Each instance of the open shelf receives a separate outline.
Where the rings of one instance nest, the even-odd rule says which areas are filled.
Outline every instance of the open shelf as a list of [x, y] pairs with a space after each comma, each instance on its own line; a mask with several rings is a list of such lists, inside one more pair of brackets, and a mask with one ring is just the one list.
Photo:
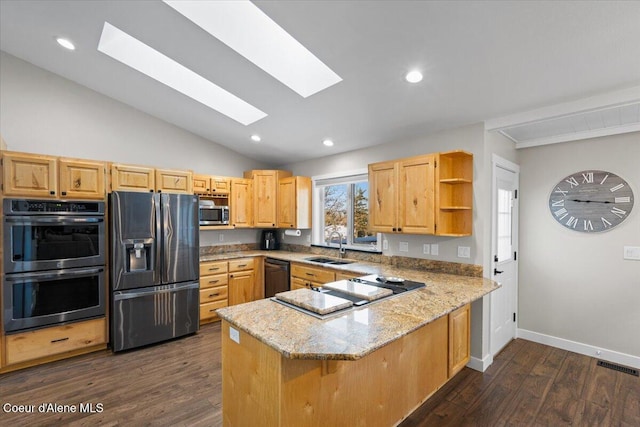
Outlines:
[[472, 234], [472, 225], [473, 215], [472, 211], [473, 201], [473, 154], [464, 151], [459, 150], [449, 152], [439, 153], [437, 166], [436, 205], [436, 234], [446, 236], [468, 236]]

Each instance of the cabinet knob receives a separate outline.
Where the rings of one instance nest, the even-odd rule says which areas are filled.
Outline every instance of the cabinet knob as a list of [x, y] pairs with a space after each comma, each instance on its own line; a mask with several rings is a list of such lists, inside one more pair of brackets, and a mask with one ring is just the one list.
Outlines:
[[63, 196], [66, 196], [67, 194], [67, 192], [63, 192], [65, 191], [61, 192], [62, 197]]
[[396, 229], [395, 226], [394, 228], [393, 226], [392, 231], [394, 231], [395, 233]]
[[402, 228], [398, 228], [398, 232], [401, 232], [402, 230]]
[[55, 195], [55, 191], [50, 191], [50, 195]]

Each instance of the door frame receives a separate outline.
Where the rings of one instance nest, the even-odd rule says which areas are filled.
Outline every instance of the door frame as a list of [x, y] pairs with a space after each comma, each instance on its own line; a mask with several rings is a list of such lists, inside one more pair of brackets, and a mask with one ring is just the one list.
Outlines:
[[[519, 194], [520, 173], [520, 166], [493, 153], [492, 156], [492, 168], [491, 199], [492, 203], [491, 208], [491, 243], [490, 264], [491, 268], [490, 277], [494, 278], [492, 272], [495, 267], [494, 255], [497, 251], [496, 233], [497, 225], [497, 214], [496, 210], [497, 198], [497, 187], [496, 183], [497, 175], [497, 169], [500, 168], [514, 173], [516, 181], [516, 190]], [[519, 253], [519, 206], [520, 194], [515, 197], [514, 207], [513, 224], [512, 222], [514, 239], [513, 246], [513, 250]], [[515, 261], [515, 267], [514, 282], [515, 290], [515, 305], [514, 310], [516, 314], [516, 322], [514, 334], [514, 338], [518, 338], [518, 332], [519, 314], [518, 310], [519, 292], [518, 280], [519, 270], [519, 255]], [[492, 344], [494, 337], [493, 312], [489, 317], [490, 332], [489, 341], [489, 352], [492, 358], [496, 355], [492, 353]]]

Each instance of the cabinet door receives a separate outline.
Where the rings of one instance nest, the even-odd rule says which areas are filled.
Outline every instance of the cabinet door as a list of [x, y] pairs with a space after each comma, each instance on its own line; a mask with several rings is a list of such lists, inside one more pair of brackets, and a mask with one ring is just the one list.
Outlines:
[[370, 196], [369, 205], [369, 218], [370, 230], [381, 232], [393, 232], [397, 231], [397, 162], [384, 162], [369, 165], [369, 192]]
[[434, 164], [435, 157], [432, 155], [416, 156], [399, 163], [399, 183], [398, 187], [399, 195], [399, 220], [397, 226], [399, 232], [414, 234], [434, 234], [435, 208], [434, 203], [435, 199], [434, 188], [435, 171]]
[[277, 205], [277, 172], [275, 171], [256, 171], [253, 175], [254, 199], [254, 226], [260, 228], [274, 228], [276, 225]]
[[470, 358], [470, 303], [449, 314], [449, 365], [448, 373], [450, 378], [462, 369], [468, 362]]
[[295, 189], [296, 183], [295, 178], [291, 177], [289, 178], [281, 179], [278, 184], [279, 188], [278, 193], [278, 228], [296, 228], [296, 217], [295, 213], [296, 209], [295, 199], [296, 187]]
[[12, 196], [39, 197], [49, 198], [57, 196], [57, 162], [55, 157], [47, 156], [33, 155], [22, 153], [3, 152], [3, 186], [4, 194]]
[[209, 195], [211, 192], [211, 178], [206, 175], [202, 175], [194, 174], [193, 179], [193, 193], [200, 195]]
[[229, 274], [228, 288], [229, 298], [229, 306], [253, 301], [254, 274], [253, 269], [249, 271], [245, 271], [232, 273]]
[[155, 189], [155, 176], [154, 169], [149, 167], [129, 165], [119, 164], [113, 164], [111, 167], [111, 191], [126, 191], [153, 192]]
[[248, 179], [232, 179], [231, 184], [231, 198], [230, 205], [231, 225], [238, 228], [252, 227], [252, 180]]
[[156, 169], [156, 192], [189, 194], [193, 194], [192, 184], [193, 184], [192, 172], [181, 170], [172, 170]]
[[211, 179], [211, 188], [212, 194], [229, 194], [231, 185], [230, 184], [230, 179], [226, 177], [214, 176]]
[[104, 199], [106, 195], [105, 188], [106, 164], [102, 162], [83, 161], [68, 159], [59, 159], [60, 194], [62, 198], [79, 199]]

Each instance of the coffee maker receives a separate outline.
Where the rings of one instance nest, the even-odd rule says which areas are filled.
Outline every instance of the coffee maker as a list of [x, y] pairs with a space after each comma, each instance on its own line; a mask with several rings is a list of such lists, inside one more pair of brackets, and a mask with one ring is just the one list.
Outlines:
[[263, 230], [261, 240], [260, 248], [263, 250], [275, 250], [279, 249], [279, 243], [277, 239], [277, 230]]

